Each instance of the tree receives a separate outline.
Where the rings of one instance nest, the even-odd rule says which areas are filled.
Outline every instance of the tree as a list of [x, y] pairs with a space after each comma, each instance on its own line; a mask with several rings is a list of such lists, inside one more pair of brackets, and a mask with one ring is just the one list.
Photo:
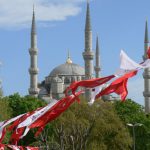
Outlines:
[[[58, 118], [57, 119], [50, 123], [52, 128], [53, 132], [51, 132], [50, 137], [51, 141], [48, 141], [47, 145], [49, 148], [49, 150], [52, 143], [57, 145], [61, 150], [97, 150], [101, 149], [106, 150], [104, 149], [110, 150], [114, 149], [117, 150], [126, 149], [126, 150], [130, 149], [132, 140], [131, 139], [128, 130], [119, 118], [115, 112], [115, 110], [112, 104], [106, 102], [100, 101], [95, 104], [91, 106], [90, 106], [85, 102], [82, 100], [81, 104], [75, 103], [64, 113]], [[41, 141], [39, 145], [43, 145]], [[46, 132], [49, 134], [50, 130]], [[44, 147], [45, 143], [43, 143]]]
[[21, 97], [18, 93], [14, 93], [16, 94], [11, 95], [8, 97], [9, 105], [12, 109], [13, 110], [12, 117], [14, 117], [21, 114], [31, 111], [32, 111], [38, 108], [46, 105], [46, 102], [43, 101], [37, 98], [31, 96], [27, 96]]
[[[121, 120], [125, 123], [124, 124], [130, 123], [135, 124], [135, 123], [139, 123], [144, 124], [140, 127], [135, 127], [135, 136], [136, 142], [135, 140], [136, 148], [138, 150], [142, 150], [140, 149], [146, 150], [150, 149], [150, 119], [149, 115], [146, 115], [144, 111], [143, 106], [140, 105], [136, 103], [130, 99], [129, 99], [124, 102], [116, 101], [114, 104], [116, 111]], [[133, 136], [132, 128], [127, 127], [130, 132], [130, 135]]]
[[[21, 96], [17, 93], [14, 94], [7, 97], [4, 97], [0, 99], [0, 120], [3, 121], [17, 116], [24, 113], [35, 110], [40, 107], [45, 106], [46, 104], [45, 102], [36, 98], [29, 96], [25, 96], [23, 97]], [[22, 139], [24, 140], [20, 140], [19, 144], [23, 145], [27, 145], [31, 144], [37, 140], [34, 137], [34, 130], [32, 130], [27, 136]], [[10, 139], [11, 133], [8, 133], [6, 136], [6, 140], [3, 141], [7, 143], [8, 143], [9, 139]]]
[[3, 90], [1, 86], [0, 88], [0, 98], [4, 97], [3, 96]]

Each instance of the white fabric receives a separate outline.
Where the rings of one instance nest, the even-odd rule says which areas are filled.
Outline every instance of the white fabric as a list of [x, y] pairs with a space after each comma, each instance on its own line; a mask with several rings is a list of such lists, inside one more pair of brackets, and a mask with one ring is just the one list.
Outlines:
[[141, 66], [144, 68], [149, 68], [150, 66], [150, 59], [146, 59], [142, 64], [141, 62]]
[[8, 145], [9, 148], [12, 148], [12, 150], [19, 150], [21, 149], [17, 146], [13, 145]]
[[94, 103], [96, 95], [102, 90], [103, 86], [103, 85], [99, 86], [98, 86], [94, 88], [92, 88], [91, 99], [88, 103], [90, 105], [92, 105]]
[[120, 64], [120, 68], [116, 71], [115, 75], [118, 76], [124, 75], [124, 74], [134, 70], [136, 70], [148, 68], [150, 67], [150, 59], [145, 60], [143, 63], [139, 64], [137, 63], [127, 56], [127, 54], [122, 50], [121, 49], [120, 56], [120, 60], [121, 60]]
[[127, 56], [127, 54], [122, 50], [121, 49], [120, 58], [121, 60], [120, 69], [127, 70], [133, 70], [143, 67], [137, 63]]
[[19, 128], [28, 126], [33, 123], [40, 117], [43, 115], [52, 107], [59, 101], [55, 100], [51, 102], [51, 103], [39, 110], [35, 111], [35, 113], [30, 116], [25, 120], [18, 125], [17, 130]]
[[0, 139], [2, 137], [2, 133], [4, 128], [3, 126], [5, 122], [5, 121], [1, 122], [0, 123]]
[[5, 127], [9, 124], [13, 122], [23, 116], [25, 114], [22, 114], [18, 116], [10, 119], [6, 121], [0, 122], [0, 139], [2, 136], [2, 134]]
[[58, 102], [57, 100], [53, 100], [51, 103], [41, 109], [37, 111], [33, 114], [30, 116], [25, 120], [18, 125], [17, 129], [22, 127], [26, 127], [26, 128], [23, 135], [20, 137], [22, 138], [28, 133], [30, 129], [29, 126], [33, 123], [39, 118], [42, 116], [51, 108]]

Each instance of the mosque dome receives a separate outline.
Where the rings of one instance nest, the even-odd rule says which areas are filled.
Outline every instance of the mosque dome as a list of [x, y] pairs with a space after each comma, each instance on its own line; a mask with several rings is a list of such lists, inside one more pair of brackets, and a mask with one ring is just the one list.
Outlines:
[[78, 64], [74, 64], [71, 59], [69, 54], [68, 57], [66, 61], [66, 63], [60, 65], [53, 69], [49, 75], [50, 76], [65, 75], [78, 75], [80, 76], [85, 75], [85, 71], [83, 67], [79, 66]]
[[84, 68], [76, 64], [72, 63], [67, 63], [60, 65], [53, 69], [50, 74], [49, 76], [64, 75], [84, 75], [85, 73], [85, 72]]

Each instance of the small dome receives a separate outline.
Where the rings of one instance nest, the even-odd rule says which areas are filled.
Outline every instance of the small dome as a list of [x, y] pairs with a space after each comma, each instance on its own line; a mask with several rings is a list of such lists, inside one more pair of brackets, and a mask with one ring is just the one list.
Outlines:
[[53, 69], [49, 76], [65, 75], [82, 75], [80, 76], [85, 75], [85, 71], [84, 68], [76, 64], [72, 63], [66, 63], [61, 65], [60, 65]]

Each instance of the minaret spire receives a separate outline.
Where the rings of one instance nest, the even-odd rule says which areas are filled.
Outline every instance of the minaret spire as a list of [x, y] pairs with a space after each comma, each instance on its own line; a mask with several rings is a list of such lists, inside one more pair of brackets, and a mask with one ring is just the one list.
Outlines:
[[[148, 69], [144, 69], [143, 77], [144, 79], [144, 90], [143, 95], [145, 98], [145, 111], [146, 113], [150, 113], [150, 68], [146, 68]], [[145, 27], [145, 31], [144, 46], [144, 54], [143, 59], [146, 60], [147, 58], [147, 51], [149, 47], [149, 43], [148, 30], [148, 23], [146, 19]]]
[[89, 0], [87, 0], [87, 6], [86, 19], [85, 30], [91, 30], [91, 25], [90, 12]]
[[30, 78], [30, 83], [29, 94], [36, 97], [38, 96], [39, 89], [38, 88], [38, 81], [37, 77], [38, 73], [37, 60], [38, 49], [37, 48], [37, 36], [36, 31], [35, 16], [34, 5], [33, 7], [33, 14], [32, 18], [31, 33], [31, 48], [29, 50], [30, 58], [31, 62], [29, 70]]
[[[93, 74], [93, 61], [92, 63], [94, 55], [94, 54], [92, 50], [92, 30], [91, 25], [90, 12], [90, 8], [88, 0], [87, 3], [87, 7], [86, 16], [85, 31], [85, 49], [83, 53], [83, 56], [85, 64], [85, 79], [91, 79]], [[85, 91], [85, 96], [88, 102], [91, 98], [91, 92], [89, 89]]]
[[100, 66], [100, 59], [99, 46], [99, 42], [98, 37], [97, 35], [96, 43], [96, 47], [95, 60], [96, 62], [94, 63], [96, 63], [94, 68], [95, 70], [95, 77], [98, 78], [99, 78], [100, 74], [100, 69], [101, 71]]
[[146, 19], [145, 28], [145, 32], [144, 45], [144, 50], [145, 50], [143, 59], [145, 60], [147, 57], [147, 51], [149, 46], [149, 42], [148, 31], [148, 21]]

